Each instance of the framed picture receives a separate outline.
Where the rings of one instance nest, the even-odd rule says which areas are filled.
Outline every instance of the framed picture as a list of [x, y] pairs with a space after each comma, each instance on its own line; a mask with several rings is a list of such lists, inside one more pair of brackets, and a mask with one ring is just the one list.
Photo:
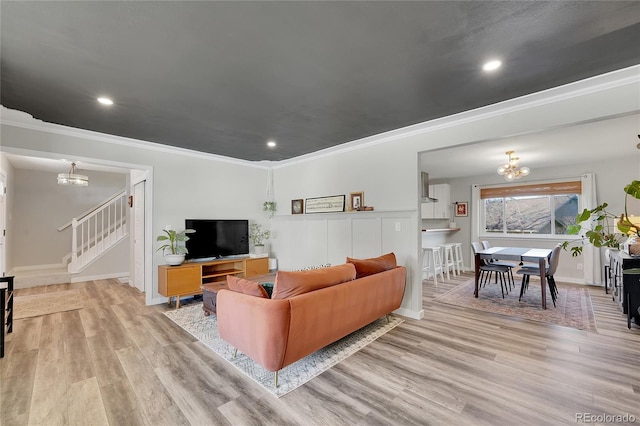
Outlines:
[[350, 193], [350, 209], [353, 211], [359, 211], [364, 209], [364, 193], [362, 192], [354, 192]]
[[291, 214], [303, 214], [304, 212], [304, 203], [303, 199], [297, 199], [291, 201]]
[[344, 212], [345, 208], [345, 195], [339, 195], [335, 196], [321, 197], [313, 198], [309, 198], [305, 199], [304, 211], [306, 214], [315, 213], [338, 212]]
[[455, 205], [455, 216], [458, 217], [464, 217], [468, 216], [468, 202], [456, 202]]

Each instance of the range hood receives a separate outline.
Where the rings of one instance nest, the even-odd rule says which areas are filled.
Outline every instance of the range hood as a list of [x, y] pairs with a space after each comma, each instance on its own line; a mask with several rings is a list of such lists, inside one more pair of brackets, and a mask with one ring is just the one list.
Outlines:
[[437, 202], [439, 201], [435, 198], [430, 197], [429, 190], [429, 174], [426, 172], [421, 172], [421, 202], [425, 203], [426, 202]]

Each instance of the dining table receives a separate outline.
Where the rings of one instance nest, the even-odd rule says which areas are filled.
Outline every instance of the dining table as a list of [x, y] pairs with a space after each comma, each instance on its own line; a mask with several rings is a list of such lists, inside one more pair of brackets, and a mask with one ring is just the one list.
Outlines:
[[482, 259], [488, 259], [509, 260], [519, 262], [531, 262], [539, 264], [542, 302], [542, 308], [547, 310], [546, 301], [546, 267], [547, 261], [553, 249], [513, 247], [492, 247], [487, 249], [477, 251], [475, 254], [475, 281], [474, 296], [478, 299], [480, 268]]

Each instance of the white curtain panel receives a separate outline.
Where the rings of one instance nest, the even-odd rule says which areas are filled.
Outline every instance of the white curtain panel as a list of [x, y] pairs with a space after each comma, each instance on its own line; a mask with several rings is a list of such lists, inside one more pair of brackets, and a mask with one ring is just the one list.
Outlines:
[[[585, 284], [601, 284], [601, 250], [590, 244], [586, 244], [583, 250], [584, 266], [583, 271]], [[581, 199], [582, 203], [582, 209], [592, 209], [598, 206], [596, 190], [595, 177], [593, 173], [589, 173], [581, 175], [582, 189]]]

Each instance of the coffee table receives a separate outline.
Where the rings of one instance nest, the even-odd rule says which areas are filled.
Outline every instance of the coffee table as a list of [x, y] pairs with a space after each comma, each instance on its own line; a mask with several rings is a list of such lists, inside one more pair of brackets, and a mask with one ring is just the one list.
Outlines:
[[208, 316], [211, 314], [216, 314], [216, 306], [217, 292], [222, 289], [229, 289], [226, 280], [225, 281], [203, 284], [201, 287], [203, 291], [203, 307], [204, 315]]
[[[204, 315], [208, 316], [212, 314], [216, 315], [217, 299], [217, 293], [222, 289], [229, 289], [226, 280], [224, 281], [203, 284], [201, 287], [203, 294], [203, 307]], [[268, 282], [274, 282], [276, 273], [271, 273], [269, 274], [259, 275], [246, 278], [259, 283]]]

